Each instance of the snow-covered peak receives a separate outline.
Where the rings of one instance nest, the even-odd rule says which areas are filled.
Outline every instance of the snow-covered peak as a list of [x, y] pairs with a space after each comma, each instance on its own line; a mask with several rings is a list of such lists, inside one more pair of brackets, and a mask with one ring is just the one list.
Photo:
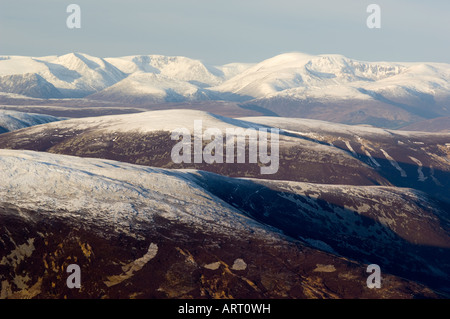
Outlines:
[[255, 65], [255, 63], [231, 63], [221, 66], [216, 66], [215, 68], [221, 72], [222, 72], [222, 76], [224, 80], [227, 80], [243, 72], [251, 67]]
[[199, 89], [197, 86], [188, 82], [179, 80], [155, 73], [135, 72], [123, 80], [115, 84], [96, 94], [89, 96], [90, 99], [111, 100], [118, 102], [126, 102], [137, 103], [140, 99], [144, 102], [152, 101], [155, 102], [179, 102], [189, 100], [195, 100]]
[[40, 76], [52, 85], [66, 97], [82, 97], [103, 89], [112, 85], [123, 79], [126, 75], [103, 59], [80, 53], [70, 53], [61, 56], [27, 57], [16, 56], [4, 57], [0, 58], [0, 75], [31, 74], [36, 74]]
[[32, 73], [37, 73], [48, 70], [45, 64], [38, 61], [31, 57], [21, 56], [2, 56], [0, 59], [0, 76], [9, 75], [21, 74]]
[[[58, 57], [50, 62], [52, 63], [50, 64], [60, 66], [52, 69], [55, 71], [50, 74], [46, 74], [54, 81], [61, 80], [67, 83], [74, 85], [77, 89], [84, 90], [92, 93], [110, 86], [125, 78], [125, 74], [109, 63], [101, 58], [93, 57], [86, 54], [76, 53], [71, 53]], [[69, 77], [60, 75], [65, 72]]]
[[233, 63], [222, 66], [209, 66], [198, 60], [188, 58], [180, 56], [146, 55], [113, 58], [104, 59], [127, 75], [127, 78], [108, 88], [89, 97], [89, 98], [120, 102], [128, 103], [171, 102], [194, 101], [210, 99], [210, 95], [205, 89], [218, 85], [227, 79], [232, 77], [248, 68], [252, 64], [238, 63]]
[[330, 85], [347, 85], [354, 82], [367, 81], [371, 82], [397, 75], [406, 69], [404, 66], [392, 63], [376, 63], [362, 62], [350, 59], [340, 55], [318, 55], [318, 56], [295, 52], [280, 55], [266, 60], [251, 67], [235, 77], [212, 89], [221, 92], [230, 92], [236, 94], [253, 98], [260, 98], [267, 97], [286, 90], [300, 88], [309, 88], [322, 87]]
[[106, 60], [125, 73], [130, 74], [137, 72], [143, 72], [159, 74], [170, 78], [187, 82], [192, 81], [207, 85], [216, 85], [222, 82], [222, 80], [219, 75], [221, 72], [213, 67], [208, 67], [204, 64], [201, 61], [180, 56], [172, 56], [174, 57], [159, 55], [141, 55], [139, 56], [130, 56], [119, 58], [107, 58]]
[[271, 58], [265, 60], [257, 64], [255, 67], [258, 70], [269, 70], [273, 68], [280, 69], [284, 69], [288, 68], [289, 69], [301, 67], [316, 56], [308, 54], [297, 52], [292, 52], [288, 53], [281, 54]]
[[86, 68], [97, 69], [95, 68], [106, 67], [102, 59], [90, 56], [86, 54], [78, 53], [71, 53], [59, 56], [51, 62], [62, 65], [71, 70], [80, 70]]
[[61, 98], [62, 94], [50, 83], [37, 73], [26, 73], [22, 74], [17, 74], [0, 76], [0, 92], [18, 94], [24, 96], [38, 98]]

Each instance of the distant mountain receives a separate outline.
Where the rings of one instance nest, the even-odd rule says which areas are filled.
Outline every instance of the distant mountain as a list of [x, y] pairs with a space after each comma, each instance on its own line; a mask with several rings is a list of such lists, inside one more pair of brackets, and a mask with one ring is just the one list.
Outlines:
[[[397, 128], [432, 118], [450, 116], [450, 65], [441, 63], [371, 62], [358, 61], [339, 55], [311, 55], [300, 53], [288, 53], [279, 55], [256, 64], [233, 63], [221, 66], [211, 66], [194, 59], [156, 55], [141, 55], [112, 58], [98, 58], [79, 53], [71, 53], [66, 55], [35, 58], [14, 56], [5, 56], [0, 58], [0, 76], [16, 76], [4, 79], [8, 84], [3, 85], [0, 77], [0, 91], [14, 93], [43, 98], [58, 97], [58, 91], [64, 97], [83, 97], [91, 100], [146, 106], [162, 103], [212, 101], [230, 101], [240, 103], [241, 107], [280, 116], [310, 118], [349, 124], [369, 124], [382, 127]], [[41, 78], [38, 93], [23, 84], [25, 74]]]
[[0, 110], [0, 134], [2, 133], [14, 131], [24, 128], [47, 123], [63, 120], [65, 118], [60, 118], [47, 115], [10, 111]]
[[1, 92], [18, 94], [23, 95], [30, 97], [46, 99], [55, 98], [62, 98], [63, 96], [60, 91], [56, 89], [54, 85], [50, 83], [41, 76], [37, 74], [33, 73], [27, 73], [25, 74], [21, 74], [0, 76], [0, 90]]
[[137, 72], [141, 72], [154, 74], [158, 74], [164, 77], [180, 81], [197, 83], [200, 86], [210, 86], [220, 84], [224, 79], [224, 73], [218, 69], [207, 66], [200, 61], [184, 57], [172, 57], [157, 55], [147, 55], [145, 56], [133, 56], [118, 58], [106, 58], [105, 60], [115, 66], [123, 72], [127, 74], [132, 74]]
[[[169, 57], [157, 55], [120, 57], [103, 59], [80, 53], [72, 53], [61, 56], [32, 57], [12, 56], [4, 56], [0, 58], [0, 75], [6, 76], [30, 74], [42, 78], [61, 92], [57, 97], [75, 98], [84, 97], [110, 87], [131, 75], [137, 73], [136, 78], [141, 77], [141, 87], [145, 87], [146, 83], [143, 73], [148, 74], [148, 85], [150, 92], [154, 82], [160, 78], [164, 81], [168, 81], [167, 90], [176, 91], [176, 87], [182, 82], [186, 85], [197, 88], [207, 87], [219, 84], [245, 69], [249, 64], [234, 63], [218, 67], [206, 66], [200, 61], [183, 57]], [[38, 96], [22, 90], [13, 91], [4, 89], [0, 86], [0, 92], [17, 93], [32, 97], [50, 98], [42, 95]], [[158, 100], [160, 93], [156, 91], [148, 94], [150, 101]], [[125, 90], [129, 87], [125, 83], [117, 88]], [[105, 98], [109, 97], [108, 92], [101, 95]], [[138, 96], [140, 90], [135, 90]], [[134, 82], [131, 78], [128, 82]], [[17, 77], [16, 81], [21, 80]]]
[[132, 74], [125, 79], [97, 93], [90, 95], [89, 99], [110, 101], [134, 104], [173, 102], [196, 101], [208, 99], [206, 95], [201, 93], [201, 88], [188, 82], [175, 79], [159, 74], [138, 72]]
[[289, 53], [280, 55], [259, 63], [220, 85], [210, 89], [222, 93], [226, 97], [233, 96], [249, 105], [256, 105], [270, 110], [281, 116], [289, 116], [319, 119], [351, 124], [364, 123], [387, 127], [397, 127], [402, 124], [450, 114], [448, 103], [450, 99], [450, 65], [437, 63], [399, 63], [377, 62], [361, 62], [338, 55], [326, 55], [314, 56], [297, 53]]
[[402, 130], [412, 131], [416, 131], [439, 132], [450, 132], [450, 117], [441, 117], [433, 119], [427, 120], [426, 120], [411, 124], [402, 128]]
[[170, 57], [158, 55], [149, 55], [147, 56], [133, 56], [118, 58], [109, 58], [105, 59], [123, 72], [129, 75], [127, 78], [110, 87], [88, 97], [90, 99], [111, 101], [136, 104], [171, 102], [196, 101], [209, 100], [211, 95], [203, 89], [219, 84], [246, 69], [251, 65], [237, 63], [216, 67], [208, 66], [197, 60], [191, 59], [184, 57]]
[[6, 75], [23, 74], [22, 72], [37, 74], [58, 89], [62, 96], [68, 98], [77, 98], [86, 96], [110, 86], [125, 78], [125, 74], [103, 59], [79, 53], [71, 53], [60, 56], [52, 56], [36, 58], [32, 57], [22, 57], [18, 56], [4, 57], [0, 60], [0, 75]]

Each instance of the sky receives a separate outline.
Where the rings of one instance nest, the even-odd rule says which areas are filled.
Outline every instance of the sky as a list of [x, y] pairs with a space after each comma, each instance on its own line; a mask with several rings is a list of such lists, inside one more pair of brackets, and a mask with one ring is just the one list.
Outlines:
[[[206, 63], [218, 65], [233, 62], [258, 62], [282, 53], [297, 51], [312, 54], [341, 54], [358, 60], [373, 61], [450, 62], [450, 1], [445, 0], [289, 0], [128, 0], [0, 0], [0, 55], [21, 55], [34, 56], [57, 55], [73, 52], [80, 52], [101, 57], [112, 57], [141, 54], [155, 54], [185, 56], [201, 60]], [[381, 9], [381, 29], [369, 29], [365, 23], [369, 15], [366, 11], [368, 4], [377, 3]], [[66, 11], [67, 6], [72, 3], [81, 6], [81, 29], [69, 29], [65, 23], [69, 15]]]

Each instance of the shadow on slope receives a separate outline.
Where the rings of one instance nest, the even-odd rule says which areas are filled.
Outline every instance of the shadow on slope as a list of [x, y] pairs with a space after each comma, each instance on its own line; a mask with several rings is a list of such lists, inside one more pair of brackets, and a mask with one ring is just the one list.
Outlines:
[[[361, 212], [347, 207], [345, 194], [336, 194], [325, 191], [317, 195], [317, 191], [306, 191], [304, 195], [274, 189], [270, 181], [265, 184], [249, 180], [233, 179], [205, 172], [199, 172], [192, 176], [205, 188], [213, 194], [261, 223], [275, 227], [292, 238], [302, 240], [326, 251], [369, 264], [374, 263], [379, 265], [382, 271], [423, 283], [442, 291], [450, 292], [450, 256], [449, 217], [436, 211], [449, 212], [450, 206], [440, 202], [433, 202], [433, 206], [428, 206], [419, 199], [412, 203], [410, 198], [399, 196], [393, 201], [388, 198], [376, 197], [369, 194], [368, 198], [360, 199]], [[366, 205], [378, 206], [376, 210], [364, 212]], [[417, 211], [411, 212], [405, 209], [406, 205], [414, 206]]]

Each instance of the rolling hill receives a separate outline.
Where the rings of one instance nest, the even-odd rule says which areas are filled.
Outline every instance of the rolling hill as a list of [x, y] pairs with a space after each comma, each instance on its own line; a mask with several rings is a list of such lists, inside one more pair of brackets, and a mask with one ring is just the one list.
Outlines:
[[[1, 298], [356, 298], [442, 298], [448, 287], [448, 215], [441, 204], [421, 192], [387, 187], [348, 187], [277, 181], [231, 178], [195, 170], [168, 170], [99, 159], [90, 159], [28, 151], [0, 150], [0, 222], [0, 260]], [[381, 289], [369, 289], [366, 285], [366, 262], [378, 262], [383, 270], [383, 285]], [[66, 268], [74, 262], [80, 265], [83, 279], [82, 289], [69, 290], [65, 284]]]

